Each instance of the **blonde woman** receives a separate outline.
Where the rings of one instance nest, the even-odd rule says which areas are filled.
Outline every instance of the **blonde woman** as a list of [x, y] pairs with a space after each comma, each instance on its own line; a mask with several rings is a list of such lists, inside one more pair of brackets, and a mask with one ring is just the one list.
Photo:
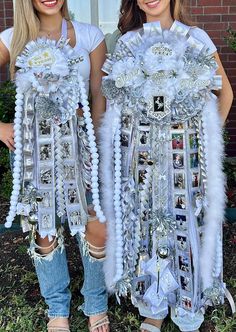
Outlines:
[[[0, 36], [0, 66], [10, 63], [11, 77], [14, 81], [16, 70], [16, 59], [24, 49], [27, 43], [41, 37], [58, 41], [62, 36], [64, 40], [69, 39], [69, 44], [73, 49], [73, 51], [81, 61], [79, 73], [85, 83], [85, 88], [87, 95], [90, 88], [92, 100], [92, 116], [95, 127], [98, 125], [101, 114], [105, 109], [104, 100], [100, 91], [100, 87], [102, 76], [101, 68], [105, 58], [106, 49], [102, 32], [94, 26], [70, 20], [66, 0], [45, 1], [39, 0], [17, 0], [15, 4], [14, 21], [14, 27], [3, 31]], [[69, 316], [71, 295], [69, 289], [70, 281], [62, 234], [58, 233], [54, 236], [43, 236], [37, 228], [34, 235], [37, 242], [32, 241], [30, 250], [34, 259], [42, 296], [44, 297], [48, 307], [48, 315], [49, 319], [48, 328], [49, 332], [69, 331]], [[89, 317], [89, 326], [91, 332], [109, 332], [109, 322], [106, 314], [107, 310], [107, 295], [102, 268], [102, 262], [104, 258], [105, 234], [105, 225], [99, 222], [91, 204], [91, 197], [87, 196], [88, 203], [78, 202], [88, 207], [88, 221], [85, 232], [80, 236], [76, 234], [80, 247], [84, 268], [84, 284], [82, 290], [84, 297], [83, 311], [85, 315]], [[38, 147], [40, 162], [45, 163], [52, 157], [52, 151], [47, 142], [51, 128], [46, 117], [36, 128], [42, 137], [43, 145]], [[12, 123], [0, 123], [0, 139], [13, 152], [17, 150], [17, 144], [14, 140], [15, 133]], [[74, 207], [78, 199], [74, 186], [68, 189], [68, 198], [70, 206]], [[54, 203], [51, 199], [50, 193], [45, 191], [40, 199], [47, 209]], [[72, 154], [70, 162], [67, 166], [67, 172], [63, 176], [74, 177], [73, 161], [76, 157]], [[65, 137], [75, 129], [68, 123], [58, 128]], [[72, 209], [71, 216], [71, 225], [76, 226], [79, 222], [77, 213]], [[42, 226], [48, 228], [50, 223], [50, 214], [42, 216]], [[64, 159], [68, 158], [67, 154], [71, 152], [69, 144], [67, 140], [63, 147], [64, 151]], [[47, 169], [43, 175], [44, 183], [49, 184], [50, 175]], [[80, 195], [84, 198], [86, 188], [80, 183]], [[16, 164], [23, 158], [19, 155]], [[81, 121], [81, 110], [79, 114]], [[91, 142], [84, 142], [88, 145]]]

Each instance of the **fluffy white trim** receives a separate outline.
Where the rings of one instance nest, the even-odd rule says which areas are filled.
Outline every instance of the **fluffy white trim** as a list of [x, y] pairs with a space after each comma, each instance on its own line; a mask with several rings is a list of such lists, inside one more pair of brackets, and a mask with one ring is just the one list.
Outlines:
[[222, 168], [222, 162], [224, 155], [224, 150], [222, 130], [222, 123], [218, 111], [217, 98], [212, 94], [203, 111], [203, 121], [204, 143], [206, 148], [207, 170], [207, 191], [206, 193], [208, 205], [205, 216], [205, 229], [200, 261], [201, 273], [203, 284], [203, 290], [212, 286], [213, 280], [213, 271], [216, 267], [218, 257], [216, 257], [217, 249], [218, 238], [221, 231], [222, 223], [224, 219], [225, 199], [225, 177]]
[[115, 117], [114, 106], [107, 103], [107, 111], [102, 121], [102, 122], [99, 134], [99, 142], [100, 160], [101, 158], [100, 167], [100, 173], [102, 188], [101, 192], [102, 192], [101, 202], [103, 210], [107, 220], [107, 230], [108, 236], [106, 246], [106, 259], [104, 262], [104, 267], [105, 279], [107, 287], [109, 292], [114, 292], [114, 278], [116, 271], [116, 258], [115, 254], [116, 244], [115, 219], [115, 215], [113, 205], [114, 190], [113, 167], [113, 144], [114, 130], [110, 123], [115, 123], [114, 118]]

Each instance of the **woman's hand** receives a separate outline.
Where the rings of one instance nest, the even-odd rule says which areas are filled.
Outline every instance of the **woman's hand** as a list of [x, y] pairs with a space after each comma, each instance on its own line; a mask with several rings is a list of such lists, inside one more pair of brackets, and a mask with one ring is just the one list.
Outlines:
[[14, 131], [13, 124], [9, 123], [4, 123], [0, 122], [0, 141], [1, 141], [12, 151], [16, 150], [15, 149], [14, 144]]

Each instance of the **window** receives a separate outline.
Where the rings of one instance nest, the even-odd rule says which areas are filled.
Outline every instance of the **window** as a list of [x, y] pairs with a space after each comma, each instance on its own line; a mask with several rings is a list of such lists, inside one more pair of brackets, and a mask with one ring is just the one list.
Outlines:
[[87, 1], [81, 0], [68, 0], [69, 7], [71, 15], [73, 13], [73, 18], [81, 22], [91, 23], [100, 27], [105, 34], [110, 33], [117, 29], [117, 25], [118, 19], [119, 14], [120, 0], [85, 0]]

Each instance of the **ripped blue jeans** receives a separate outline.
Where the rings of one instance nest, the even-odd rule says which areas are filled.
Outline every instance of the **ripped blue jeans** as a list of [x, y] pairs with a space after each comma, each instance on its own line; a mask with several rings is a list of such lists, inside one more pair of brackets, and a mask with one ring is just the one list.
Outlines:
[[[69, 317], [70, 313], [70, 309], [71, 293], [69, 289], [70, 281], [66, 253], [63, 242], [63, 235], [58, 234], [58, 244], [50, 258], [47, 256], [40, 259], [34, 257], [35, 266], [40, 286], [41, 294], [43, 296], [48, 307], [48, 317], [52, 318], [57, 317]], [[108, 295], [106, 289], [103, 268], [103, 262], [98, 260], [92, 259], [85, 251], [83, 241], [79, 235], [76, 236], [82, 259], [84, 270], [84, 283], [81, 292], [84, 297], [84, 303], [81, 308], [86, 316], [91, 316], [101, 314], [107, 312], [108, 308]]]

